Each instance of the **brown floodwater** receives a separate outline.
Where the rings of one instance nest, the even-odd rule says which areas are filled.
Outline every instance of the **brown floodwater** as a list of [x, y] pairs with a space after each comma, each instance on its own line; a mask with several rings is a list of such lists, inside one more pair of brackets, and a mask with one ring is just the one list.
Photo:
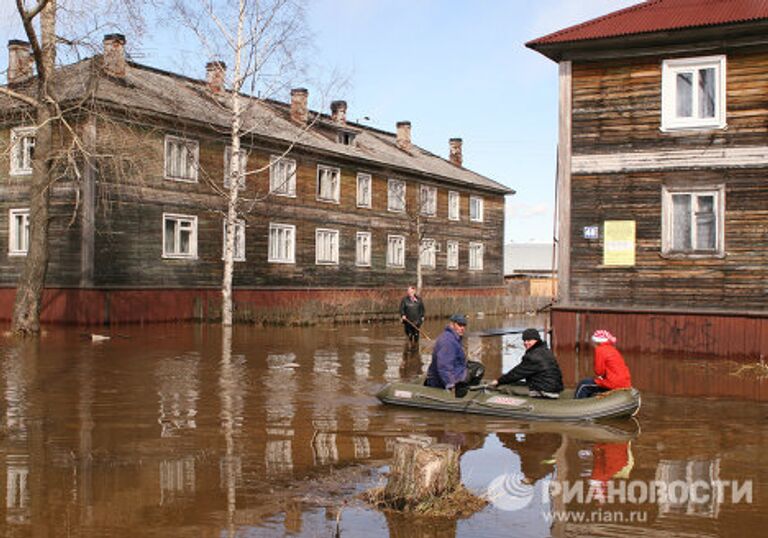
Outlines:
[[[698, 357], [653, 357], [625, 354], [637, 387], [643, 391], [643, 405], [637, 419], [578, 424], [536, 423], [382, 406], [373, 395], [385, 382], [418, 376], [429, 361], [429, 341], [414, 353], [406, 349], [400, 325], [347, 325], [300, 328], [238, 326], [226, 337], [216, 325], [157, 325], [93, 329], [112, 338], [95, 343], [83, 328], [48, 328], [40, 340], [20, 343], [0, 335], [0, 472], [6, 475], [0, 493], [0, 526], [4, 536], [335, 536], [533, 536], [763, 536], [768, 525], [768, 410], [766, 380], [747, 365]], [[426, 520], [382, 513], [365, 506], [354, 494], [381, 483], [397, 437], [413, 433], [426, 434], [461, 447], [462, 482], [470, 489], [493, 500], [484, 510], [460, 521]], [[518, 335], [466, 338], [470, 354], [486, 363], [488, 378], [517, 362], [523, 350]], [[591, 366], [589, 351], [558, 353], [567, 385], [588, 374]], [[543, 320], [489, 318], [474, 320], [469, 330], [541, 324]], [[429, 321], [424, 330], [434, 338], [442, 328], [441, 322]]]

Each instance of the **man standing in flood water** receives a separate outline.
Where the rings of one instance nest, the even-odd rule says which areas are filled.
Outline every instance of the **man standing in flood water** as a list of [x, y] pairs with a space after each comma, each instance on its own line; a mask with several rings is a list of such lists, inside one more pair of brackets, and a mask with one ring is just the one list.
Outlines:
[[424, 320], [425, 314], [424, 304], [421, 298], [416, 295], [416, 290], [414, 286], [409, 286], [407, 290], [407, 295], [401, 300], [400, 307], [401, 320], [403, 324], [405, 333], [410, 343], [415, 343], [419, 341], [420, 332], [420, 328]]

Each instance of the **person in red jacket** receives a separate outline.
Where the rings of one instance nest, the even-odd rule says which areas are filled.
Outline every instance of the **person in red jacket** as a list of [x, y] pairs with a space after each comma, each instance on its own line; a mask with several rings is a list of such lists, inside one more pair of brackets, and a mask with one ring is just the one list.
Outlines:
[[611, 390], [631, 387], [631, 378], [629, 370], [622, 356], [615, 346], [616, 339], [609, 331], [600, 329], [594, 332], [591, 339], [595, 346], [594, 353], [594, 367], [595, 377], [583, 379], [576, 387], [575, 398], [587, 398], [601, 392]]

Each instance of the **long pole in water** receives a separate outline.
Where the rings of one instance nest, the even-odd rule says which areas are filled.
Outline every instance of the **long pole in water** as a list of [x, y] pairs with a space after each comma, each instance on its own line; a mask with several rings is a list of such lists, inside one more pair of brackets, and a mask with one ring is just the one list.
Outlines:
[[432, 342], [432, 338], [427, 335], [426, 332], [412, 322], [406, 317], [404, 320], [405, 321], [410, 325], [416, 329], [420, 334]]

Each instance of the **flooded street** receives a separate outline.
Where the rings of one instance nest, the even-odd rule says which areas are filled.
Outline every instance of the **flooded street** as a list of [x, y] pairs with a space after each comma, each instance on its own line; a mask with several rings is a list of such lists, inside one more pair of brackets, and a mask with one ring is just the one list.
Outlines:
[[[338, 526], [341, 536], [760, 536], [768, 525], [768, 380], [733, 375], [739, 365], [705, 359], [626, 356], [636, 385], [643, 393], [643, 406], [637, 419], [594, 424], [520, 423], [497, 418], [385, 407], [373, 397], [384, 382], [415, 377], [430, 360], [427, 340], [421, 353], [405, 350], [401, 326], [388, 324], [297, 328], [236, 326], [229, 344], [217, 325], [128, 326], [102, 330], [113, 338], [94, 344], [83, 328], [51, 328], [41, 340], [21, 344], [0, 336], [0, 388], [2, 392], [1, 469], [7, 487], [0, 487], [0, 524], [6, 536], [333, 536]], [[462, 447], [462, 481], [474, 492], [517, 490], [518, 497], [502, 496], [467, 520], [425, 522], [376, 512], [353, 498], [353, 494], [380, 483], [395, 438], [410, 433], [424, 433]], [[523, 349], [518, 335], [468, 338], [469, 353], [487, 365], [486, 377], [495, 377], [518, 361]], [[585, 352], [559, 355], [567, 386], [590, 371], [592, 356]], [[469, 330], [530, 324], [532, 318], [474, 320]], [[652, 483], [662, 481], [689, 485], [667, 498], [651, 498]], [[570, 500], [552, 490], [556, 474], [559, 484], [573, 485]], [[424, 329], [435, 338], [444, 324], [431, 320]], [[623, 493], [612, 488], [625, 483]]]

